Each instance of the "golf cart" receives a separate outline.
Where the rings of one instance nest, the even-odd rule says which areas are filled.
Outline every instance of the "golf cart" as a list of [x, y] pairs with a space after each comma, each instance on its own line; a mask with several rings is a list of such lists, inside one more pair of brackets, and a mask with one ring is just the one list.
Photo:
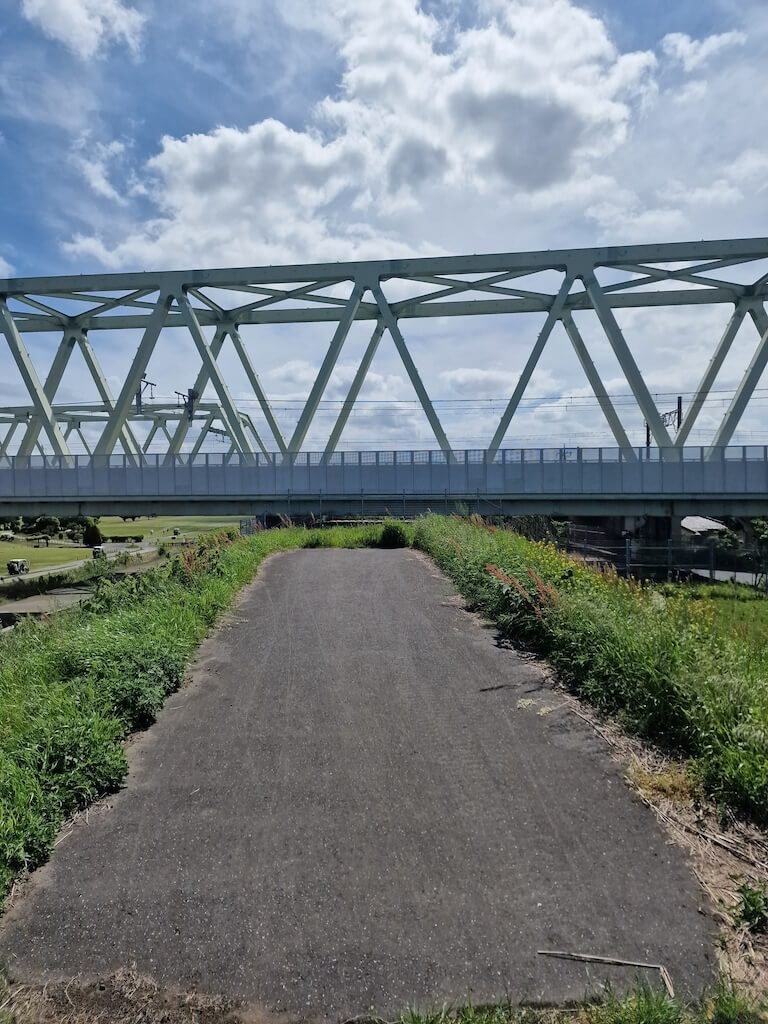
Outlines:
[[11, 576], [25, 574], [29, 572], [29, 562], [25, 559], [12, 559], [7, 562], [7, 571]]

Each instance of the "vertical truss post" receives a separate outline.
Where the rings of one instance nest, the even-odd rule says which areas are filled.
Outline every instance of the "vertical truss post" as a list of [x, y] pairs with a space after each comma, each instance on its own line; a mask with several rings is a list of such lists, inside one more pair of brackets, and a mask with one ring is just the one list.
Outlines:
[[[115, 406], [115, 401], [85, 330], [80, 329], [76, 339], [86, 364], [107, 412], [111, 413]], [[132, 430], [126, 420], [120, 433], [120, 440], [126, 454], [135, 465], [140, 459], [141, 449]]]
[[358, 310], [363, 292], [362, 286], [356, 282], [337, 327], [310, 393], [287, 447], [287, 451], [292, 455], [298, 453], [305, 439], [331, 375], [334, 369], [347, 336]]
[[760, 341], [749, 365], [743, 376], [717, 431], [707, 455], [707, 459], [715, 456], [717, 449], [728, 445], [752, 395], [768, 363], [768, 317], [761, 302], [753, 301], [748, 310], [760, 337]]
[[[184, 416], [179, 419], [166, 456], [166, 462], [172, 461], [180, 452], [189, 429], [190, 422], [188, 417]], [[210, 344], [211, 356], [216, 359], [220, 353], [226, 334], [226, 330], [222, 324], [216, 326], [215, 332]], [[203, 394], [210, 378], [207, 368], [204, 364], [200, 370], [194, 384], [194, 389], [199, 395]]]
[[30, 358], [17, 326], [4, 298], [0, 298], [0, 327], [5, 335], [8, 344], [39, 418], [55, 454], [69, 457], [71, 453], [56, 421], [52, 407]]
[[358, 397], [362, 386], [378, 347], [385, 328], [381, 318], [377, 323], [336, 421], [332, 430], [324, 451], [324, 457], [328, 457], [335, 451], [340, 437], [345, 427], [352, 409]]
[[280, 452], [285, 454], [288, 449], [268, 399], [248, 354], [244, 346], [237, 327], [233, 326], [229, 331], [232, 342], [251, 386], [256, 396], [263, 414]]
[[544, 323], [500, 421], [488, 448], [488, 456], [492, 459], [496, 454], [503, 441], [512, 418], [518, 406], [556, 322], [561, 316], [574, 279], [570, 273], [566, 273], [557, 294], [553, 300]]
[[[43, 391], [51, 403], [58, 389], [65, 370], [75, 346], [76, 340], [75, 332], [65, 328], [44, 384]], [[29, 424], [18, 448], [18, 456], [29, 456], [34, 451], [42, 426], [42, 421], [39, 416], [35, 416]], [[63, 436], [68, 439], [68, 433]]]
[[657, 443], [660, 448], [672, 448], [673, 443], [653, 400], [610, 306], [605, 297], [594, 273], [594, 269], [591, 269], [580, 275], [592, 304], [640, 409]]
[[155, 308], [150, 315], [141, 341], [122, 388], [95, 449], [95, 454], [106, 456], [111, 454], [127, 420], [131, 405], [142, 379], [174, 298], [173, 292], [161, 288]]
[[233, 442], [245, 456], [253, 454], [251, 444], [243, 427], [229, 390], [222, 376], [218, 365], [204, 334], [186, 293], [182, 290], [176, 296], [177, 303], [194, 341], [210, 380], [217, 394], [221, 407], [223, 420]]
[[563, 313], [562, 322], [585, 374], [619, 447], [633, 459], [637, 458], [617, 413], [606, 391], [605, 387], [572, 316], [568, 309]]
[[682, 447], [687, 439], [710, 392], [712, 387], [747, 312], [748, 306], [744, 301], [739, 301], [736, 305], [715, 351], [703, 375], [690, 405], [686, 412], [679, 429], [675, 441], [675, 445]]
[[441, 450], [452, 458], [451, 448], [442, 426], [402, 335], [395, 317], [384, 295], [379, 282], [376, 282], [371, 289], [379, 309], [382, 319], [394, 342], [412, 385], [415, 391]]

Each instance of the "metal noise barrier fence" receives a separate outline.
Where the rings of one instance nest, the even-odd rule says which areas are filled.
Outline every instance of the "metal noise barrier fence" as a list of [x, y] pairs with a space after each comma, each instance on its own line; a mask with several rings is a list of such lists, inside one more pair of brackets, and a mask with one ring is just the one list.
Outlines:
[[243, 454], [64, 456], [8, 456], [0, 458], [0, 500], [15, 498], [56, 498], [244, 495], [248, 496], [317, 495], [491, 496], [530, 495], [721, 495], [768, 497], [768, 445], [717, 448], [558, 448], [446, 451], [350, 451], [333, 453]]

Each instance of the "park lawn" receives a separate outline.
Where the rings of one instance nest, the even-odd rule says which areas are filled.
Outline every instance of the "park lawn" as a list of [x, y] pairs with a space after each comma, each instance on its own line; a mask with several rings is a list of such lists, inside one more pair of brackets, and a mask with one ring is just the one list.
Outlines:
[[151, 517], [146, 516], [124, 522], [119, 516], [102, 516], [99, 520], [99, 527], [104, 537], [126, 537], [143, 534], [145, 540], [165, 540], [171, 537], [174, 528], [178, 528], [185, 537], [195, 537], [202, 533], [239, 527], [240, 516], [222, 516], [218, 517], [171, 515]]
[[5, 576], [7, 572], [7, 562], [12, 559], [24, 558], [28, 560], [31, 571], [48, 568], [52, 568], [92, 557], [90, 549], [79, 547], [44, 547], [37, 548], [31, 543], [22, 541], [0, 542], [0, 576]]

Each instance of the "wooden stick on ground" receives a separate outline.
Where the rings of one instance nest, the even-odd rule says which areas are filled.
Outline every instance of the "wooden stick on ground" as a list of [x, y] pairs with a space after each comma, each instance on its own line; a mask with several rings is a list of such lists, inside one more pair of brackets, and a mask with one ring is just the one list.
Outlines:
[[565, 959], [622, 966], [627, 966], [658, 970], [670, 998], [674, 998], [674, 990], [670, 976], [664, 965], [631, 961], [613, 957], [560, 951], [538, 950], [537, 954]]

